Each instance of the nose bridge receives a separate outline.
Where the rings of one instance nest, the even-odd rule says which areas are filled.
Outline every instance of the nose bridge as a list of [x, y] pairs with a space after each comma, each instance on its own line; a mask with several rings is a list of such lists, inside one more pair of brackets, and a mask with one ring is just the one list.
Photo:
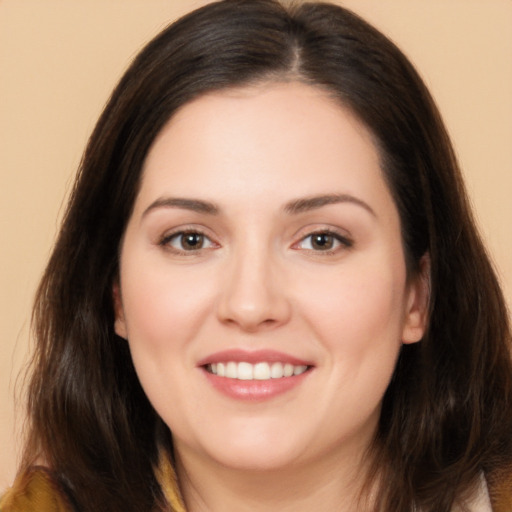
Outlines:
[[263, 327], [275, 326], [286, 322], [290, 313], [290, 306], [277, 259], [269, 244], [262, 243], [260, 240], [246, 236], [243, 242], [234, 248], [228, 262], [218, 310], [221, 321], [236, 324], [244, 330], [256, 330]]

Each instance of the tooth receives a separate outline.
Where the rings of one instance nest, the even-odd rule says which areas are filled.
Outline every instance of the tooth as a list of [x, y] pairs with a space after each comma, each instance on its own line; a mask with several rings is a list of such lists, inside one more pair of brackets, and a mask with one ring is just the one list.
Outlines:
[[238, 362], [231, 361], [223, 363], [211, 363], [208, 368], [211, 373], [220, 377], [224, 377], [242, 380], [264, 380], [295, 376], [299, 375], [305, 372], [309, 368], [305, 365], [299, 365], [295, 366], [289, 363], [284, 364], [280, 362], [268, 363], [270, 362], [261, 362], [254, 365], [247, 362]]
[[287, 363], [284, 365], [284, 369], [283, 373], [284, 377], [289, 377], [293, 375], [294, 373], [294, 368], [292, 364]]
[[284, 371], [282, 363], [278, 362], [272, 364], [270, 372], [271, 372], [271, 378], [281, 378], [283, 377], [283, 373]]
[[237, 364], [234, 362], [228, 362], [226, 366], [226, 369], [225, 376], [229, 378], [234, 378], [236, 379], [238, 375], [237, 368]]
[[299, 375], [305, 372], [307, 368], [307, 366], [302, 365], [300, 366], [296, 366], [294, 369], [294, 375]]
[[258, 363], [254, 366], [253, 373], [254, 379], [259, 380], [266, 380], [270, 379], [270, 367], [268, 363], [264, 362], [260, 363]]
[[245, 362], [241, 362], [239, 363], [238, 364], [238, 379], [243, 380], [252, 380], [253, 378], [253, 366], [249, 363]]

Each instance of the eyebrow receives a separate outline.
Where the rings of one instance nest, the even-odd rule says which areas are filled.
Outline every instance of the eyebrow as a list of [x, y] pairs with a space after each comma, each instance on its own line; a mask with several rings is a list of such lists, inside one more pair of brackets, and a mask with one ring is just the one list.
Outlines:
[[293, 200], [287, 203], [284, 208], [285, 212], [291, 214], [297, 214], [316, 209], [329, 205], [335, 204], [346, 203], [354, 204], [363, 208], [371, 214], [372, 216], [377, 217], [375, 211], [364, 201], [349, 194], [327, 194], [323, 195], [314, 196]]
[[[316, 196], [295, 199], [285, 204], [284, 211], [289, 214], [297, 214], [320, 208], [328, 205], [344, 203], [350, 203], [361, 207], [368, 211], [372, 216], [376, 217], [376, 213], [367, 203], [349, 194], [325, 194]], [[219, 207], [212, 202], [196, 199], [172, 197], [164, 197], [156, 200], [145, 209], [142, 215], [144, 217], [153, 210], [160, 208], [178, 208], [211, 215], [218, 215], [220, 211]]]
[[145, 209], [142, 215], [144, 217], [153, 210], [160, 208], [176, 208], [183, 209], [205, 214], [216, 215], [219, 213], [219, 208], [214, 204], [210, 202], [202, 200], [185, 198], [165, 197], [156, 200]]

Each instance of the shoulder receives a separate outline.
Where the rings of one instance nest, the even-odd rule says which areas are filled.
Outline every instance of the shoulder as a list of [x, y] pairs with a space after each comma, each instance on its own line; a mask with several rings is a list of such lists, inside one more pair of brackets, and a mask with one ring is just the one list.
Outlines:
[[493, 512], [512, 512], [512, 467], [506, 471], [503, 471], [487, 476], [489, 491]]
[[48, 470], [42, 467], [33, 467], [18, 476], [13, 485], [0, 499], [0, 512], [72, 512], [73, 509], [64, 492]]

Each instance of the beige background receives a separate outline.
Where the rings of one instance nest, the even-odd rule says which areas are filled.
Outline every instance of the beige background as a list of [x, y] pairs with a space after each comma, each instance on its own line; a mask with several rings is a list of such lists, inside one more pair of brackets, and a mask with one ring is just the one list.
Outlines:
[[[27, 355], [30, 308], [33, 293], [54, 239], [64, 198], [69, 188], [86, 140], [111, 90], [124, 69], [140, 47], [177, 15], [206, 2], [202, 0], [83, 0], [0, 0], [0, 222], [1, 226], [0, 287], [0, 490], [12, 480], [20, 446], [21, 407], [13, 405], [18, 373]], [[438, 102], [454, 141], [481, 227], [500, 273], [508, 300], [512, 304], [512, 84], [512, 0], [347, 0], [342, 3], [360, 13], [394, 39], [418, 67]]]

